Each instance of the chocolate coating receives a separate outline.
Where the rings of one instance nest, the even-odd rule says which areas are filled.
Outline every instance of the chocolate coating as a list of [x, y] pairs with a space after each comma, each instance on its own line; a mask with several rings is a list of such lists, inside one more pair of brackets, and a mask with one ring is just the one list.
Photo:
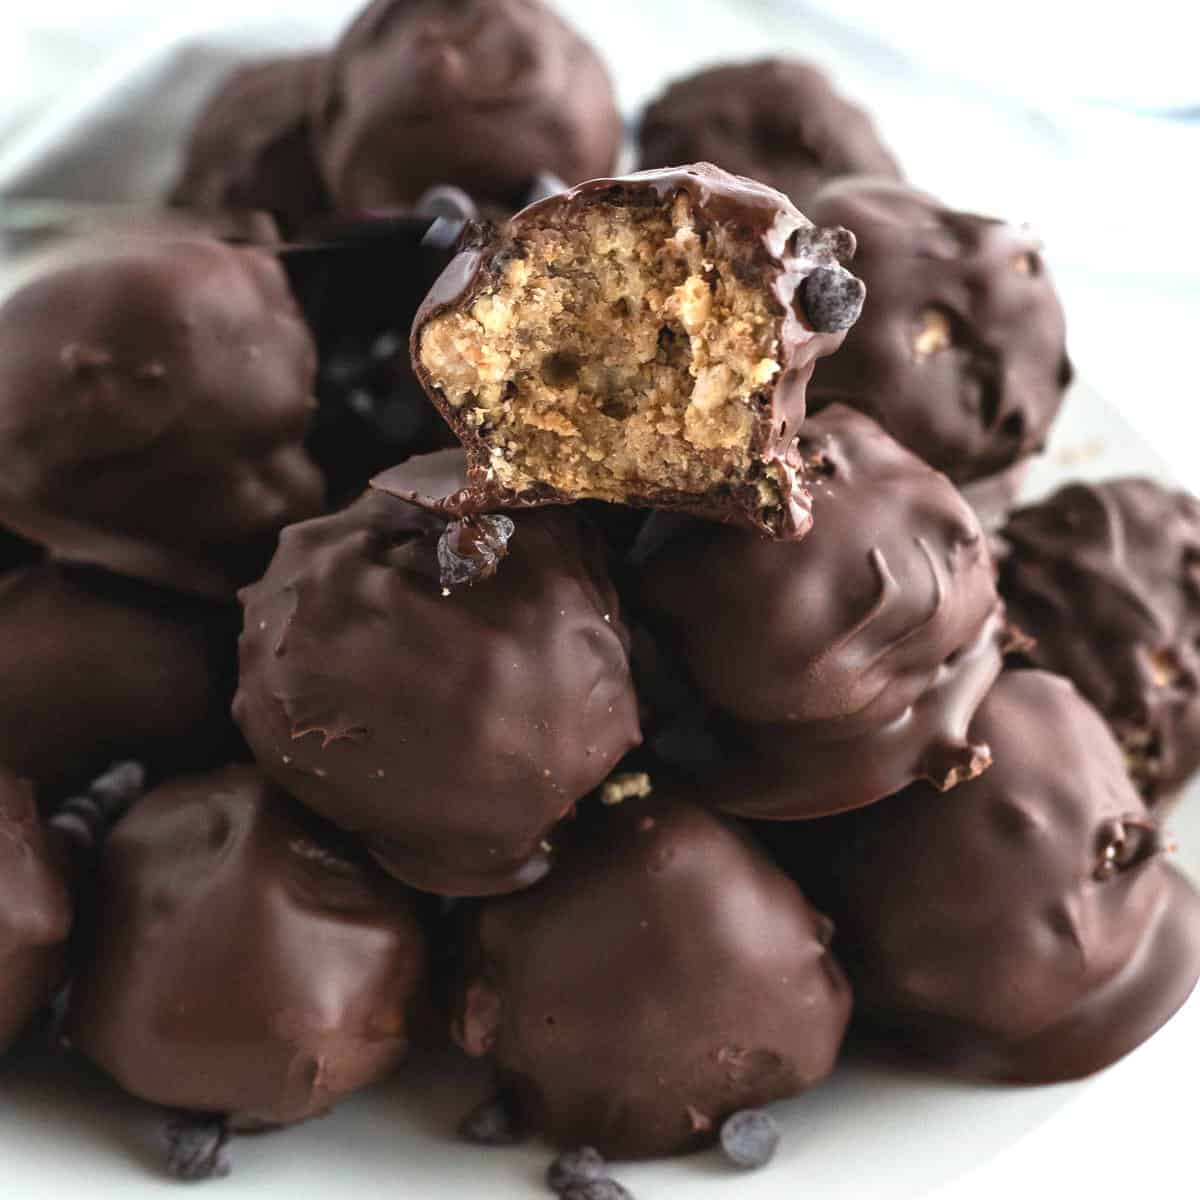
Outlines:
[[507, 205], [522, 202], [532, 180], [541, 172], [553, 173], [570, 183], [610, 173], [615, 165], [622, 129], [608, 72], [590, 45], [538, 0], [376, 0], [349, 25], [323, 69], [313, 112], [320, 165], [338, 211], [354, 213], [406, 206], [435, 184], [456, 184], [478, 199]]
[[45, 836], [31, 786], [0, 767], [0, 1053], [6, 1051], [36, 1012], [49, 1002], [62, 977], [66, 942], [72, 926], [73, 905], [61, 864]]
[[1065, 350], [1064, 314], [1040, 252], [1040, 243], [1028, 230], [990, 218], [949, 210], [933, 198], [901, 183], [870, 179], [847, 179], [826, 185], [805, 208], [817, 224], [844, 224], [859, 239], [854, 271], [867, 283], [868, 299], [861, 317], [839, 353], [815, 371], [809, 398], [814, 410], [835, 402], [848, 403], [878, 420], [892, 436], [960, 484], [993, 475], [1041, 448], [1072, 374]]
[[331, 205], [315, 161], [310, 120], [313, 93], [323, 56], [318, 53], [260, 60], [240, 67], [225, 77], [197, 118], [187, 143], [181, 174], [169, 195], [171, 205], [202, 210], [262, 210], [275, 215], [289, 232], [328, 212]]
[[264, 252], [201, 238], [127, 237], [82, 244], [76, 257], [34, 278], [0, 306], [0, 455], [6, 466], [0, 485], [0, 519], [63, 554], [183, 589], [224, 592], [260, 571], [281, 525], [321, 510], [322, 478], [302, 448], [313, 407], [314, 348], [276, 259]]
[[860, 174], [897, 179], [902, 175], [894, 157], [881, 140], [868, 114], [835, 91], [826, 75], [811, 64], [796, 59], [775, 58], [708, 68], [674, 82], [645, 111], [639, 134], [641, 168], [652, 168], [705, 160], [734, 173], [759, 180], [785, 193], [802, 211], [821, 184], [838, 176]]
[[409, 1051], [409, 1018], [426, 985], [426, 942], [408, 894], [352, 852], [340, 837], [272, 787], [250, 767], [233, 766], [207, 775], [181, 778], [149, 794], [118, 824], [106, 843], [102, 867], [102, 918], [94, 946], [74, 985], [68, 1028], [72, 1043], [134, 1095], [173, 1108], [226, 1116], [237, 1129], [289, 1124], [326, 1112], [343, 1096], [392, 1072]]
[[224, 607], [179, 596], [90, 570], [43, 563], [0, 574], [0, 763], [35, 781], [48, 798], [88, 781], [115, 761], [132, 757], [159, 772], [173, 772], [222, 762], [239, 739], [227, 712], [235, 674], [236, 617]]
[[945, 797], [922, 783], [863, 812], [776, 833], [802, 882], [838, 923], [837, 948], [855, 985], [857, 1015], [899, 1047], [915, 1049], [958, 1073], [1008, 1081], [1047, 1082], [1083, 1076], [1110, 1064], [1155, 1032], [1187, 997], [1200, 971], [1200, 895], [1164, 860], [1157, 828], [1125, 774], [1119, 749], [1097, 714], [1063, 678], [1036, 671], [1010, 671], [1003, 674], [976, 715], [972, 734], [991, 744], [996, 762], [988, 772]]
[[769, 819], [807, 818], [871, 803], [923, 776], [947, 787], [987, 767], [987, 745], [966, 735], [971, 716], [999, 671], [1003, 628], [988, 547], [974, 514], [948, 480], [901, 447], [868, 417], [836, 405], [804, 423], [796, 441], [813, 492], [814, 529], [802, 542], [773, 543], [733, 527], [652, 517], [633, 552], [635, 590], [641, 611], [661, 646], [673, 653], [709, 714], [722, 746], [718, 761], [701, 764], [727, 782], [715, 790], [738, 813]]
[[480, 895], [528, 886], [550, 867], [547, 833], [641, 738], [618, 602], [597, 548], [574, 514], [553, 510], [516, 514], [506, 556], [492, 576], [444, 594], [437, 551], [450, 522], [436, 510], [436, 497], [463, 486], [462, 453], [449, 451], [412, 460], [392, 476], [409, 475], [428, 508], [375, 490], [343, 512], [287, 529], [265, 579], [245, 590], [240, 685], [233, 710], [263, 770], [309, 806], [344, 828], [362, 833], [379, 863], [409, 885], [446, 895]]
[[[650, 476], [630, 479], [623, 504], [681, 509], [714, 519], [748, 525], [776, 537], [800, 537], [812, 522], [802, 471], [789, 451], [805, 413], [806, 388], [816, 360], [837, 350], [862, 301], [863, 285], [843, 266], [854, 256], [854, 237], [844, 229], [815, 228], [779, 191], [701, 163], [676, 169], [643, 172], [614, 179], [596, 179], [526, 207], [503, 225], [477, 229], [439, 279], [415, 317], [411, 337], [416, 374], [466, 449], [472, 482], [478, 486], [483, 507], [521, 503], [561, 503], [584, 497], [564, 493], [545, 480], [520, 493], [497, 484], [487, 422], [474, 421], [479, 413], [455, 407], [421, 360], [423, 339], [430, 322], [449, 310], [463, 311], [497, 285], [506, 267], [542, 229], [575, 224], [591, 209], [651, 210], [685, 196], [697, 231], [715, 230], [738, 249], [730, 271], [762, 294], [773, 321], [773, 354], [778, 367], [746, 402], [751, 430], [748, 448], [750, 470], [700, 495], [675, 490]], [[821, 273], [815, 317], [805, 311], [805, 283]], [[770, 484], [770, 500], [763, 500], [765, 483]]]
[[1018, 509], [1003, 528], [1000, 584], [1015, 624], [1037, 641], [1025, 654], [1035, 665], [1067, 675], [1104, 716], [1123, 748], [1133, 778], [1149, 804], [1174, 792], [1200, 765], [1200, 501], [1146, 478], [1121, 478], [1097, 484], [1071, 483], [1043, 502]]
[[504, 1084], [513, 1089], [532, 1127], [560, 1147], [594, 1146], [607, 1156], [638, 1158], [690, 1151], [712, 1142], [723, 1119], [735, 1111], [796, 1094], [823, 1079], [832, 1070], [849, 1014], [851, 996], [843, 974], [828, 951], [831, 926], [743, 833], [676, 794], [589, 812], [568, 833], [561, 860], [548, 880], [519, 895], [484, 902], [470, 920], [455, 1026], [455, 1038], [472, 1055], [490, 1054]]

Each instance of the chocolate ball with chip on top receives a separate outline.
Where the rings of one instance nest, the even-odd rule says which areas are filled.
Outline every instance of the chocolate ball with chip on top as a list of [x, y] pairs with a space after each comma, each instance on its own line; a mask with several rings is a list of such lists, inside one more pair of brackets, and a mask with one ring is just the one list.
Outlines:
[[907, 185], [889, 180], [848, 178], [828, 184], [814, 196], [806, 212], [820, 224], [842, 224], [853, 231], [859, 243], [854, 270], [865, 281], [868, 293], [862, 314], [839, 353], [817, 366], [809, 393], [814, 411], [835, 402], [852, 405], [876, 419], [895, 439], [960, 484], [996, 475], [1041, 449], [1073, 373], [1066, 353], [1063, 311], [1036, 237], [1024, 227], [948, 208], [934, 198]]
[[263, 771], [310, 807], [344, 829], [360, 833], [382, 866], [409, 885], [443, 895], [484, 895], [527, 887], [551, 869], [553, 829], [641, 738], [624, 625], [599, 540], [573, 510], [555, 509], [458, 517], [444, 508], [467, 484], [461, 450], [414, 458], [384, 474], [364, 497], [340, 513], [288, 528], [265, 578], [244, 591], [240, 684], [233, 711]]

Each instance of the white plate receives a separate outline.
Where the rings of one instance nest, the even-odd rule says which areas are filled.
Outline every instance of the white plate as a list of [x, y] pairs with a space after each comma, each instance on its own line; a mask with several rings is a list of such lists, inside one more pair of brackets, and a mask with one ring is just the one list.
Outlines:
[[[615, 1171], [640, 1200], [916, 1200], [1011, 1196], [1014, 1188], [1029, 1189], [1030, 1200], [1058, 1193], [1061, 1186], [1093, 1200], [1180, 1181], [1195, 1106], [1183, 1089], [1200, 1054], [1200, 998], [1195, 997], [1155, 1039], [1109, 1071], [1082, 1083], [1023, 1089], [970, 1085], [874, 1064], [844, 1064], [826, 1085], [778, 1109], [786, 1139], [771, 1168], [755, 1175], [734, 1174], [714, 1153]], [[551, 1154], [537, 1144], [513, 1150], [482, 1150], [461, 1144], [452, 1133], [459, 1117], [486, 1091], [486, 1075], [477, 1065], [449, 1056], [408, 1065], [393, 1081], [345, 1102], [332, 1116], [297, 1128], [235, 1142], [235, 1174], [208, 1186], [219, 1200], [353, 1200], [379, 1196], [428, 1200], [524, 1200], [545, 1191], [539, 1181]], [[0, 1064], [0, 1196], [7, 1200], [138, 1200], [178, 1191], [161, 1173], [160, 1116], [85, 1068], [26, 1052]], [[1049, 448], [1030, 474], [1028, 494], [1042, 494], [1065, 479], [1138, 472], [1167, 477], [1159, 458], [1099, 396], [1079, 385], [1073, 391]], [[1177, 858], [1200, 879], [1200, 795], [1195, 787], [1171, 823], [1182, 844]]]

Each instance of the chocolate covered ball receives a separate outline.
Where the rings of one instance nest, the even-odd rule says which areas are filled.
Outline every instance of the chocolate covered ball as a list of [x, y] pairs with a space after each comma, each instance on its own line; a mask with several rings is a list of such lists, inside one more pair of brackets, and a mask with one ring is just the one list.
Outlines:
[[66, 555], [181, 588], [226, 593], [261, 570], [281, 526], [319, 511], [324, 497], [320, 474], [302, 447], [313, 409], [314, 347], [275, 257], [256, 249], [236, 248], [206, 238], [115, 237], [94, 239], [22, 286], [0, 308], [0, 457], [6, 466], [0, 485], [0, 520]]
[[407, 884], [445, 895], [480, 895], [526, 887], [550, 868], [549, 830], [641, 739], [619, 605], [598, 546], [575, 513], [554, 509], [455, 522], [438, 511], [439, 501], [465, 483], [462, 452], [449, 451], [412, 460], [387, 475], [388, 492], [374, 490], [343, 512], [287, 529], [265, 578], [245, 591], [240, 684], [233, 711], [263, 771], [327, 819], [363, 835], [379, 863]]
[[1105, 717], [1123, 749], [1131, 775], [1145, 799], [1151, 804], [1172, 794], [1200, 765], [1200, 500], [1149, 479], [1129, 477], [1093, 484], [1069, 484], [1044, 501], [1017, 510], [1003, 529], [1000, 585], [1016, 626], [1036, 640], [1024, 653], [1033, 664], [1068, 676]]
[[[633, 592], [656, 645], [675, 659], [708, 713], [704, 719], [720, 745], [715, 758], [691, 765], [725, 781], [714, 793], [737, 813], [768, 819], [811, 817], [872, 803], [921, 777], [947, 788], [987, 768], [987, 743], [968, 735], [969, 721], [1000, 669], [1003, 626], [989, 550], [975, 515], [950, 482], [899, 445], [868, 417], [838, 405], [805, 422], [795, 440], [813, 494], [814, 529], [802, 542], [770, 542], [742, 529], [657, 515], [645, 526], [633, 551]], [[670, 723], [689, 718], [682, 704], [656, 742], [661, 754], [676, 760], [690, 748], [677, 746]]]
[[743, 833], [678, 793], [591, 810], [567, 832], [561, 859], [548, 879], [525, 893], [483, 902], [469, 920], [454, 1035], [468, 1053], [489, 1056], [531, 1127], [561, 1147], [594, 1146], [607, 1156], [641, 1158], [695, 1150], [714, 1141], [722, 1121], [732, 1113], [798, 1093], [823, 1079], [834, 1066], [852, 1001], [844, 976], [828, 950], [831, 926]]
[[1073, 372], [1066, 354], [1064, 317], [1037, 240], [1025, 227], [946, 208], [936, 199], [899, 182], [849, 178], [825, 186], [805, 209], [818, 224], [845, 224], [859, 240], [855, 266], [869, 294], [861, 317], [839, 354], [816, 370], [809, 394], [814, 410], [834, 402], [848, 403], [878, 420], [893, 437], [960, 484], [996, 474], [1041, 448]]
[[641, 168], [656, 168], [697, 161], [709, 161], [733, 173], [758, 180], [785, 193], [802, 211], [821, 184], [839, 176], [861, 174], [897, 179], [902, 176], [897, 161], [882, 141], [868, 113], [839, 94], [824, 73], [808, 62], [785, 57], [710, 67], [673, 82], [645, 111], [639, 133]]
[[837, 948], [855, 985], [856, 1013], [897, 1047], [918, 1051], [961, 1074], [1017, 1082], [1048, 1082], [1084, 1076], [1112, 1063], [1153, 1034], [1187, 998], [1200, 971], [1200, 896], [1164, 858], [1161, 834], [1126, 776], [1119, 748], [1095, 710], [1063, 678], [1034, 670], [1004, 672], [975, 717], [972, 734], [991, 744], [996, 762], [988, 772], [945, 796], [920, 783], [870, 810], [777, 833], [802, 885], [832, 914], [838, 929]]
[[72, 926], [73, 905], [61, 862], [45, 835], [31, 785], [0, 767], [0, 1053], [6, 1051], [39, 1009], [48, 1004], [56, 987], [62, 982], [66, 944]]
[[434, 185], [457, 185], [477, 198], [505, 206], [521, 202], [539, 172], [550, 172], [570, 183], [612, 173], [623, 131], [609, 74], [591, 46], [538, 0], [376, 0], [347, 28], [324, 66], [313, 110], [320, 165], [338, 211], [353, 213], [405, 207]]
[[228, 712], [236, 670], [236, 615], [223, 606], [191, 599], [92, 570], [46, 562], [0, 574], [0, 763], [35, 781], [48, 800], [62, 794], [65, 788], [84, 784], [118, 759], [134, 758], [160, 773], [212, 765], [227, 757], [238, 738]]
[[250, 767], [234, 766], [206, 775], [179, 778], [144, 797], [116, 827], [105, 844], [101, 872], [101, 916], [95, 941], [74, 985], [67, 1027], [72, 1044], [136, 1096], [168, 1107], [225, 1117], [235, 1129], [292, 1124], [328, 1111], [340, 1098], [387, 1075], [406, 1057], [410, 1039], [409, 1020], [426, 984], [426, 941], [408, 894], [353, 851], [344, 839], [283, 795]]
[[789, 451], [805, 412], [805, 388], [816, 358], [836, 350], [862, 303], [862, 284], [841, 265], [853, 255], [854, 238], [843, 230], [818, 230], [779, 192], [704, 164], [592, 182], [532, 205], [502, 225], [479, 230], [443, 273], [413, 323], [412, 348], [417, 374], [467, 450], [473, 480], [490, 503], [553, 503], [590, 499], [642, 506], [681, 508], [745, 524], [777, 537], [801, 537], [811, 523], [803, 475]]
[[295, 230], [330, 210], [330, 202], [315, 161], [310, 120], [313, 92], [324, 55], [306, 54], [255, 61], [237, 68], [221, 82], [197, 117], [186, 146], [181, 173], [169, 196], [172, 205], [201, 210], [262, 210], [276, 215], [287, 230]]

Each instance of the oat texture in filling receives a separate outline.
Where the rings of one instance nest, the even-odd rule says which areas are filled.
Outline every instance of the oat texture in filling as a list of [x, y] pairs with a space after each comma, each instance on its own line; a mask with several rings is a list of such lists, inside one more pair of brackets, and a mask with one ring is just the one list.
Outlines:
[[670, 198], [594, 204], [570, 209], [550, 224], [524, 230], [492, 258], [488, 281], [467, 307], [445, 311], [426, 325], [419, 348], [422, 365], [453, 407], [486, 439], [496, 483], [518, 492], [545, 485], [575, 497], [619, 501], [672, 493], [687, 496], [752, 482], [769, 507], [780, 495], [771, 471], [754, 453], [755, 407], [779, 370], [778, 304], [762, 284], [761, 246], [720, 226], [706, 226], [695, 219], [687, 195]]

